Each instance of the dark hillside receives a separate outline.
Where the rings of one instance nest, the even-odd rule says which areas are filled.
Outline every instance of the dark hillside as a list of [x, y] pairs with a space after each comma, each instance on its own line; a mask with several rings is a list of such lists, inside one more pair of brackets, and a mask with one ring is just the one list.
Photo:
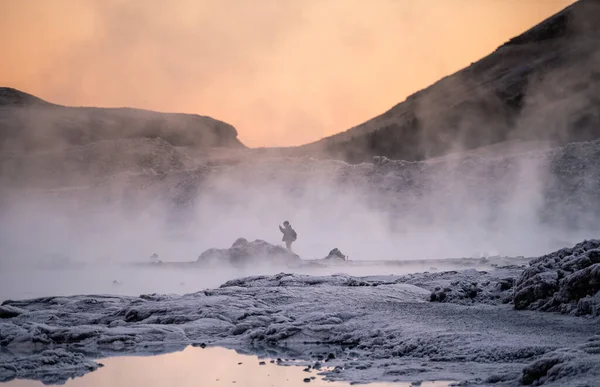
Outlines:
[[0, 88], [0, 149], [5, 152], [48, 150], [72, 146], [81, 146], [99, 141], [127, 139], [153, 139], [160, 138], [175, 146], [187, 146], [195, 148], [224, 147], [242, 148], [243, 146], [237, 138], [237, 132], [234, 127], [224, 122], [209, 117], [189, 114], [164, 113], [128, 108], [69, 107], [51, 104], [33, 96], [11, 88]]
[[383, 114], [344, 132], [301, 147], [282, 149], [282, 154], [326, 156], [353, 162], [367, 161], [377, 154], [391, 158], [414, 161], [511, 140], [529, 140], [548, 141], [556, 145], [600, 138], [600, 29], [597, 24], [600, 19], [600, 2], [593, 0], [581, 0], [573, 5], [508, 42], [486, 57], [466, 68], [413, 95]]

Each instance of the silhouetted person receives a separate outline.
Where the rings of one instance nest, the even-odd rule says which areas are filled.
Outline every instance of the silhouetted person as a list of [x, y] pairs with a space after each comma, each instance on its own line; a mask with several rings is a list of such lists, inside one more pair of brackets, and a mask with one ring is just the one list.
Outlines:
[[291, 250], [292, 241], [293, 243], [297, 238], [297, 234], [295, 230], [293, 229], [288, 221], [285, 221], [283, 224], [284, 227], [279, 226], [280, 231], [283, 233], [282, 241], [284, 241], [287, 249]]

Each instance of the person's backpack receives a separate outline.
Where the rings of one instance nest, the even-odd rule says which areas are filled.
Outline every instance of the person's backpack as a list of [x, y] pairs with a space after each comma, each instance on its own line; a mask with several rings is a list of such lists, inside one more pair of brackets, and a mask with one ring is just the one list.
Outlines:
[[297, 237], [297, 235], [296, 231], [292, 229], [291, 231], [291, 235], [293, 239], [293, 241], [296, 241]]

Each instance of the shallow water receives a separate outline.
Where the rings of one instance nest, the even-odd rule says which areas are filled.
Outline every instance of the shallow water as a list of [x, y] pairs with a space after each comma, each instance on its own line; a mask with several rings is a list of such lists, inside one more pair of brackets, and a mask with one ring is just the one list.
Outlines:
[[[138, 356], [106, 358], [98, 361], [105, 366], [96, 371], [79, 378], [69, 380], [64, 386], [71, 387], [102, 387], [106, 386], [151, 387], [175, 386], [180, 387], [217, 386], [264, 387], [273, 387], [284, 386], [289, 387], [310, 386], [345, 387], [351, 383], [324, 381], [317, 371], [306, 372], [302, 366], [280, 366], [254, 356], [239, 354], [232, 350], [221, 348], [208, 348], [188, 347], [180, 352], [147, 357]], [[3, 384], [7, 387], [42, 387], [42, 382], [25, 380], [16, 380]], [[421, 382], [420, 387], [448, 387], [451, 381]], [[408, 387], [411, 383], [372, 383], [368, 387]], [[264, 361], [264, 365], [258, 364]]]
[[[81, 294], [109, 294], [134, 296], [151, 293], [169, 293], [182, 294], [195, 292], [211, 288], [215, 288], [232, 279], [255, 275], [268, 275], [282, 272], [315, 275], [328, 275], [340, 273], [357, 276], [376, 275], [400, 275], [417, 272], [465, 269], [465, 266], [423, 260], [422, 262], [407, 264], [381, 263], [353, 262], [349, 265], [334, 265], [317, 268], [291, 268], [254, 265], [244, 269], [229, 267], [193, 268], [131, 266], [114, 264], [104, 265], [84, 265], [69, 267], [46, 268], [30, 266], [0, 267], [0, 302], [9, 299], [13, 300], [54, 296], [65, 296]], [[468, 267], [476, 267], [475, 262]], [[481, 266], [483, 270], [489, 266]]]

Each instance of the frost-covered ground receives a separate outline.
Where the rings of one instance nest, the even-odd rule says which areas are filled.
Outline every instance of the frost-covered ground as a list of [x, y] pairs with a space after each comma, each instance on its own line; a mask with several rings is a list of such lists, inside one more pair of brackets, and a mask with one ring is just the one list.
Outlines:
[[[557, 279], [556, 292], [562, 303], [576, 305], [590, 294], [597, 299], [600, 284], [595, 277], [586, 276], [597, 263], [592, 262], [600, 246], [599, 241], [588, 241], [533, 261], [531, 267], [508, 266], [486, 271], [471, 270], [391, 276], [354, 277], [346, 275], [319, 276], [284, 274], [248, 277], [229, 281], [216, 289], [181, 295], [148, 294], [140, 296], [81, 295], [4, 302], [0, 308], [0, 380], [31, 378], [54, 384], [93, 371], [98, 365], [92, 359], [122, 354], [160, 353], [180, 350], [189, 344], [223, 346], [280, 359], [299, 359], [314, 367], [326, 364], [335, 368], [325, 372], [328, 379], [361, 382], [384, 381], [456, 380], [472, 385], [501, 385], [540, 384], [551, 386], [598, 386], [600, 378], [600, 322], [591, 309], [561, 308], [563, 314], [515, 309], [514, 298], [531, 276], [531, 272], [543, 260], [565, 260], [585, 283], [585, 290], [570, 299], [559, 297], [577, 281]], [[581, 266], [572, 267], [576, 260]]]

